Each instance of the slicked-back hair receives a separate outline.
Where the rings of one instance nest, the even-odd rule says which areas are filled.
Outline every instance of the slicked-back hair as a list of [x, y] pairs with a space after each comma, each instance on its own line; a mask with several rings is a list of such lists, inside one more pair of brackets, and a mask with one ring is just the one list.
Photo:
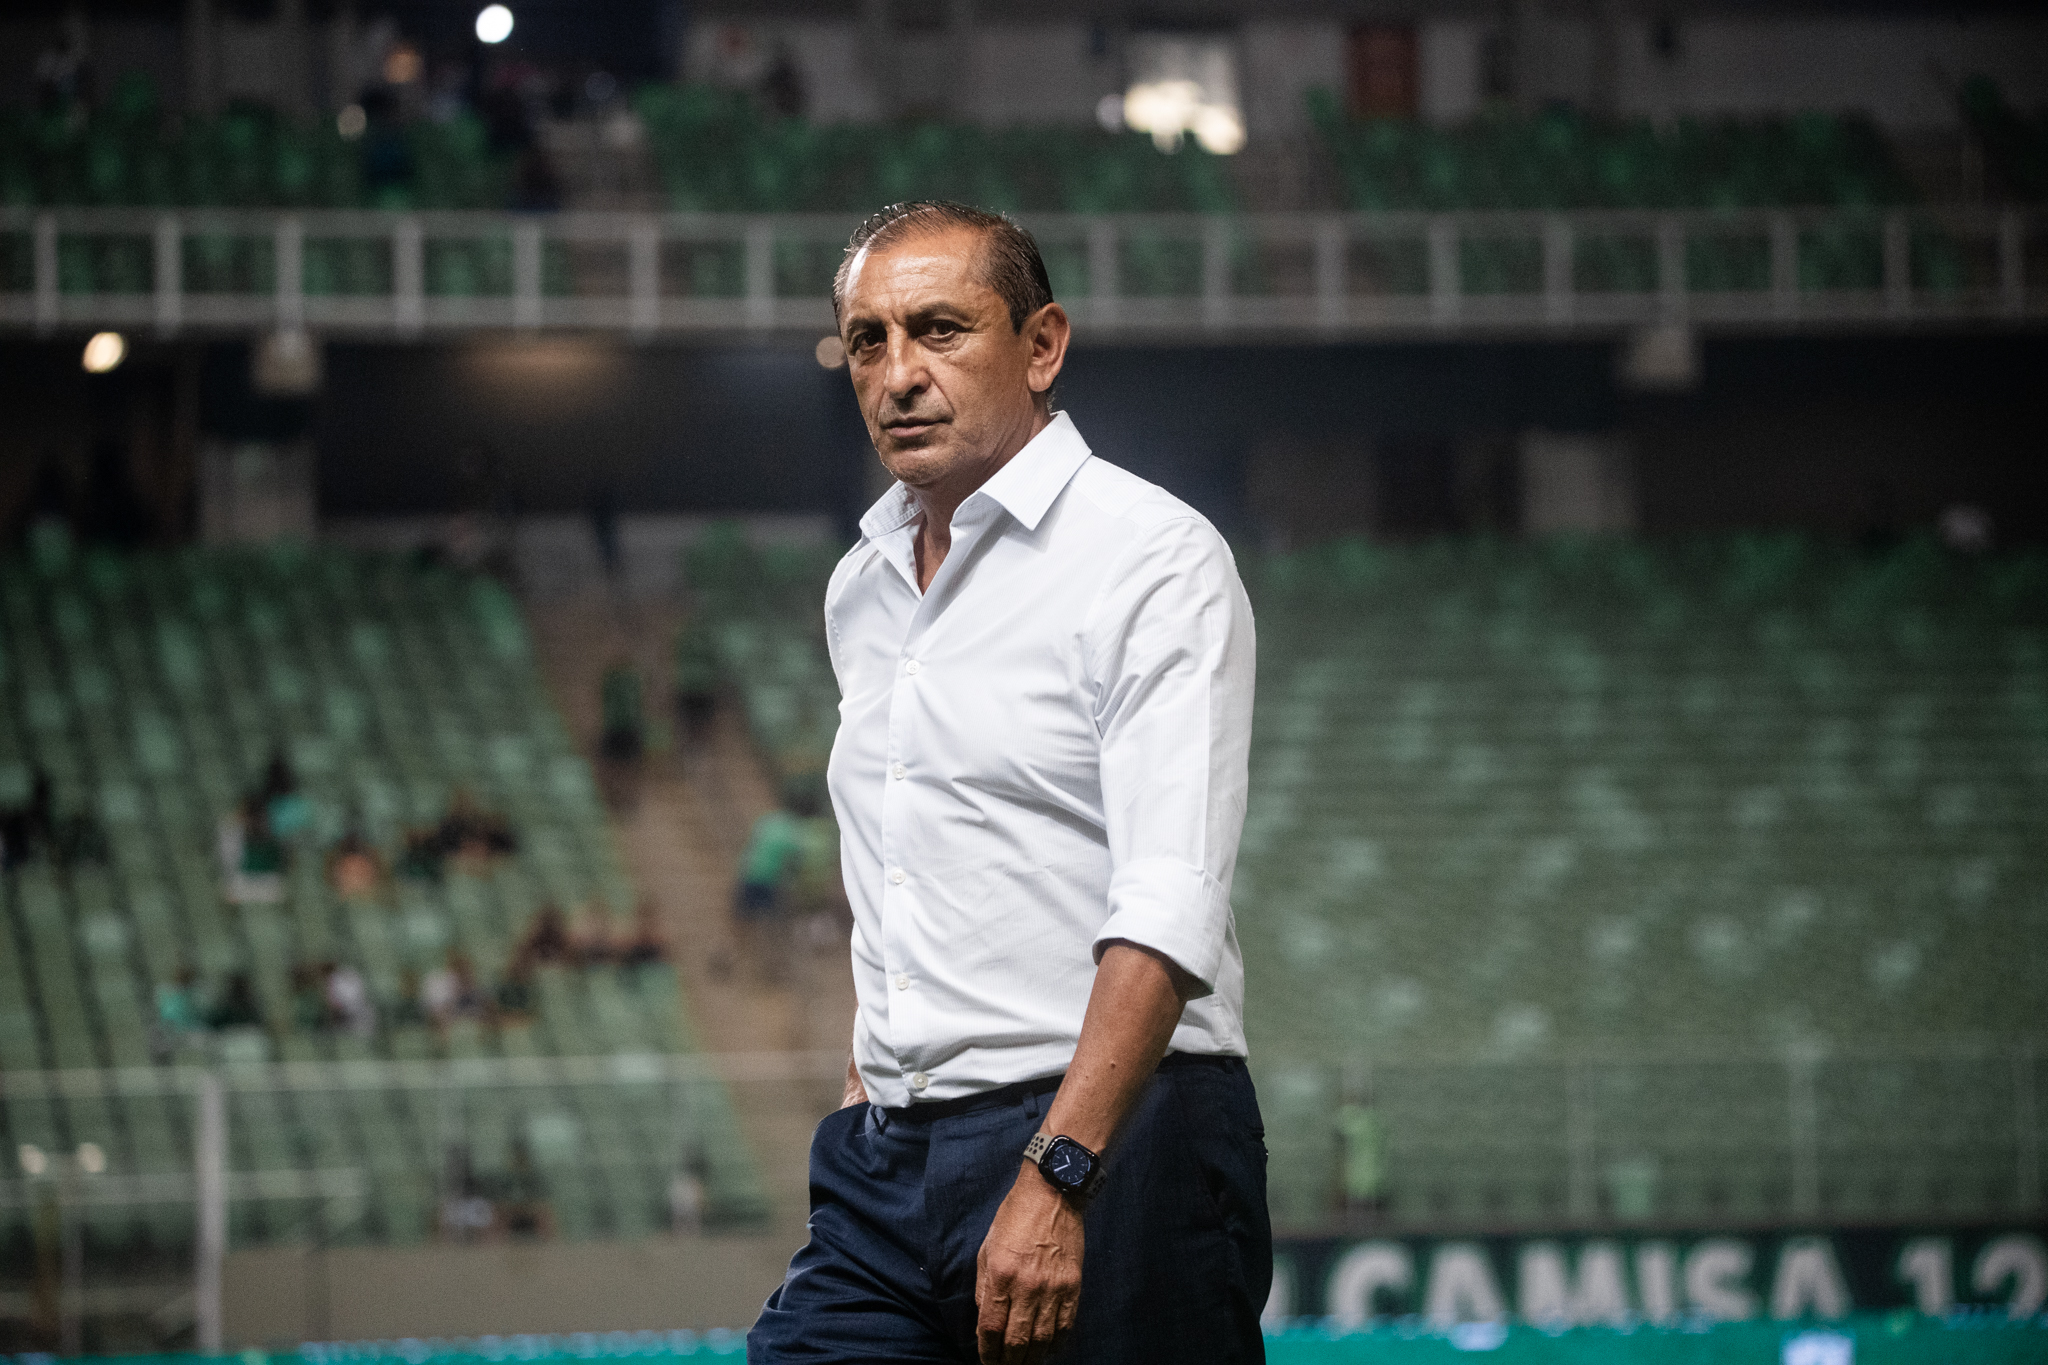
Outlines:
[[878, 251], [913, 237], [962, 228], [977, 233], [982, 247], [978, 264], [983, 279], [1005, 302], [1014, 331], [1020, 332], [1024, 319], [1054, 300], [1043, 258], [1032, 235], [1005, 216], [956, 202], [935, 201], [904, 201], [887, 206], [864, 221], [852, 235], [834, 278], [832, 293], [835, 323], [838, 319], [851, 266], [864, 249]]

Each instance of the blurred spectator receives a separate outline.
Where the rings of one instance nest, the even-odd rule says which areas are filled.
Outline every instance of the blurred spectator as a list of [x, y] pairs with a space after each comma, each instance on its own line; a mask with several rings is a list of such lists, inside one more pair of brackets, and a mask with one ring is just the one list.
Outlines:
[[433, 828], [409, 832], [396, 869], [401, 876], [438, 882], [442, 874], [444, 861], [451, 858], [474, 869], [498, 856], [516, 853], [519, 840], [504, 817], [480, 808], [466, 789], [456, 789], [449, 813]]
[[694, 1234], [702, 1230], [705, 1201], [705, 1185], [700, 1161], [689, 1160], [673, 1174], [668, 1189], [668, 1200], [672, 1231], [678, 1234]]
[[206, 1024], [210, 1029], [221, 1030], [262, 1026], [262, 1011], [255, 996], [252, 978], [248, 972], [236, 972], [229, 977], [220, 998], [206, 1014]]
[[309, 826], [311, 818], [311, 805], [299, 789], [297, 778], [280, 745], [272, 751], [258, 796], [272, 832], [280, 839], [291, 839]]
[[41, 854], [62, 868], [87, 863], [105, 863], [110, 855], [105, 831], [91, 814], [83, 811], [66, 819], [56, 815], [52, 782], [49, 775], [39, 764], [32, 769], [30, 796], [24, 805], [0, 810], [0, 867], [15, 868]]
[[352, 824], [328, 853], [326, 872], [327, 881], [343, 899], [371, 897], [379, 891], [385, 876], [382, 860], [360, 831]]
[[627, 658], [616, 658], [603, 675], [600, 690], [602, 724], [601, 733], [601, 752], [607, 760], [617, 763], [633, 763], [640, 758], [644, 748], [643, 684], [639, 670]]
[[1342, 1153], [1341, 1181], [1344, 1206], [1349, 1210], [1368, 1213], [1380, 1211], [1384, 1204], [1385, 1164], [1385, 1131], [1373, 1106], [1359, 1103], [1346, 1103], [1339, 1108], [1336, 1118]]
[[159, 982], [155, 991], [156, 1021], [158, 1029], [172, 1042], [183, 1036], [204, 1030], [207, 1026], [201, 1014], [198, 996], [196, 971], [190, 965], [181, 968], [173, 982]]
[[441, 1230], [444, 1236], [461, 1241], [473, 1240], [488, 1231], [495, 1220], [495, 1211], [489, 1198], [483, 1193], [475, 1176], [469, 1146], [462, 1142], [448, 1144], [445, 1155], [440, 1216]]
[[503, 1024], [519, 1025], [529, 1022], [535, 1010], [534, 961], [528, 953], [516, 953], [493, 995], [492, 1010], [494, 1021]]
[[217, 852], [222, 867], [225, 897], [233, 904], [271, 904], [283, 899], [284, 847], [270, 828], [267, 811], [259, 797], [251, 796], [236, 812], [222, 818], [217, 833]]
[[367, 982], [359, 970], [348, 964], [331, 964], [326, 974], [325, 995], [329, 1025], [358, 1038], [367, 1040], [375, 1035], [378, 1020]]
[[694, 747], [708, 738], [715, 713], [719, 673], [715, 644], [708, 627], [693, 619], [679, 630], [675, 648], [675, 699], [678, 716], [686, 742]]
[[436, 835], [444, 853], [469, 861], [483, 861], [495, 856], [514, 854], [519, 842], [504, 817], [480, 807], [466, 788], [458, 788], [454, 794], [450, 811], [438, 827]]
[[778, 44], [773, 61], [762, 80], [760, 93], [763, 104], [776, 115], [791, 118], [801, 117], [805, 113], [806, 97], [801, 75], [787, 46]]
[[0, 865], [10, 868], [21, 865], [47, 846], [53, 830], [53, 787], [47, 771], [39, 764], [32, 769], [30, 796], [25, 805], [0, 810]]
[[509, 1170], [494, 1185], [498, 1224], [509, 1237], [521, 1239], [548, 1238], [554, 1236], [555, 1222], [544, 1179], [534, 1164], [528, 1142], [523, 1135], [515, 1135], [510, 1143]]
[[50, 114], [82, 113], [89, 96], [92, 69], [81, 39], [82, 29], [67, 25], [64, 41], [45, 46], [36, 56], [33, 70], [37, 105], [42, 112]]
[[668, 941], [660, 923], [658, 909], [652, 897], [642, 897], [637, 906], [630, 934], [616, 948], [617, 962], [625, 969], [666, 962], [669, 955]]
[[798, 817], [786, 800], [783, 806], [758, 818], [741, 859], [735, 906], [738, 917], [744, 922], [772, 921], [784, 912], [784, 890], [801, 863], [802, 835]]
[[450, 949], [443, 964], [429, 972], [420, 982], [419, 1001], [425, 1019], [443, 1033], [457, 1020], [477, 1018], [481, 1014], [484, 1002], [478, 989], [473, 967], [466, 954], [457, 949]]
[[523, 958], [534, 963], [556, 963], [570, 960], [576, 955], [566, 918], [557, 903], [549, 901], [537, 909], [515, 951], [515, 958]]

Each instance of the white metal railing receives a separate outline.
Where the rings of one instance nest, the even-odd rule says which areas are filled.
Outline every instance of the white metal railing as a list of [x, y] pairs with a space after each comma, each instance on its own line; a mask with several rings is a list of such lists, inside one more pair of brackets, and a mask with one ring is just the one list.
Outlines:
[[[1757, 329], [2019, 322], [2048, 316], [2048, 214], [2036, 209], [1966, 206], [1857, 211], [1815, 209], [1328, 214], [1026, 216], [1046, 252], [1060, 296], [1089, 335], [1172, 343], [1243, 337], [1594, 333], [1662, 323]], [[168, 337], [184, 330], [243, 332], [307, 328], [339, 335], [408, 337], [473, 330], [577, 329], [655, 335], [816, 334], [830, 330], [829, 275], [854, 219], [835, 215], [424, 212], [0, 208], [0, 329], [143, 328]]]

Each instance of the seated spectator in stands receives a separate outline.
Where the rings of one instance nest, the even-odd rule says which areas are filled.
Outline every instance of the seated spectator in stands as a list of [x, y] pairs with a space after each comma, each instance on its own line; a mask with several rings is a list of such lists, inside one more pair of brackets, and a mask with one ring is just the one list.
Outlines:
[[248, 972], [237, 972], [230, 975], [220, 998], [206, 1014], [206, 1023], [209, 1028], [219, 1030], [253, 1027], [261, 1027], [263, 1022], [261, 1010], [255, 995], [252, 978]]
[[434, 836], [443, 857], [454, 857], [466, 863], [483, 863], [494, 857], [516, 853], [519, 844], [503, 816], [481, 809], [466, 788], [458, 788], [454, 794], [450, 810], [437, 827]]
[[89, 809], [61, 818], [55, 808], [53, 783], [47, 771], [37, 764], [32, 770], [31, 789], [26, 804], [0, 811], [0, 867], [13, 868], [41, 854], [60, 867], [106, 863], [111, 855], [106, 833]]
[[286, 757], [282, 745], [273, 749], [259, 792], [259, 798], [274, 834], [283, 839], [292, 838], [307, 828], [311, 820], [311, 804], [300, 791], [295, 774]]
[[359, 970], [349, 964], [330, 964], [326, 976], [326, 1002], [329, 1025], [360, 1039], [368, 1040], [375, 1035], [377, 1027], [377, 1013], [367, 982]]
[[412, 880], [438, 883], [442, 879], [445, 856], [438, 827], [409, 830], [405, 835], [401, 852], [394, 869], [397, 875]]
[[515, 950], [515, 957], [523, 957], [535, 964], [567, 962], [574, 959], [575, 951], [566, 917], [556, 903], [549, 901], [538, 908]]
[[506, 973], [494, 992], [492, 1004], [492, 1021], [505, 1025], [522, 1025], [531, 1021], [535, 1010], [534, 961], [530, 954], [517, 952], [508, 967]]
[[427, 973], [420, 983], [419, 1000], [425, 1019], [443, 1034], [457, 1020], [476, 1018], [482, 1013], [484, 1002], [478, 988], [473, 967], [466, 954], [458, 949], [450, 949], [442, 966]]
[[617, 946], [614, 926], [607, 907], [602, 901], [594, 900], [585, 903], [569, 931], [572, 959], [584, 967], [600, 966], [615, 961]]
[[653, 898], [643, 896], [639, 901], [629, 935], [616, 946], [616, 954], [619, 965], [628, 969], [665, 962], [669, 955], [669, 946], [660, 922], [657, 906]]
[[253, 796], [244, 802], [238, 813], [222, 818], [217, 837], [217, 850], [223, 866], [226, 898], [234, 904], [269, 904], [282, 899], [285, 849], [269, 826], [267, 812], [259, 799]]
[[554, 1236], [555, 1223], [545, 1181], [533, 1162], [529, 1145], [523, 1135], [515, 1135], [510, 1142], [509, 1168], [505, 1175], [492, 1183], [498, 1223], [507, 1236], [519, 1239], [544, 1239]]
[[719, 673], [716, 648], [708, 627], [694, 619], [679, 630], [675, 651], [675, 702], [684, 738], [691, 746], [701, 745], [709, 737], [715, 714]]
[[369, 898], [377, 894], [384, 880], [384, 865], [375, 850], [352, 823], [349, 828], [331, 849], [327, 857], [326, 876], [329, 883], [343, 899]]
[[614, 660], [604, 673], [600, 684], [601, 726], [600, 750], [606, 760], [617, 763], [633, 763], [641, 757], [644, 747], [643, 687], [640, 672], [630, 661], [622, 657]]
[[189, 966], [181, 967], [174, 981], [158, 983], [155, 990], [156, 1022], [159, 1029], [173, 1039], [201, 1031], [206, 1027], [200, 1011], [196, 970]]
[[332, 965], [321, 963], [301, 963], [293, 968], [291, 976], [293, 1026], [303, 1032], [324, 1032], [330, 1025], [325, 979]]
[[803, 839], [798, 814], [790, 808], [793, 802], [786, 794], [784, 805], [761, 816], [755, 823], [741, 861], [735, 900], [736, 913], [742, 922], [773, 920], [784, 914], [784, 890], [800, 865]]

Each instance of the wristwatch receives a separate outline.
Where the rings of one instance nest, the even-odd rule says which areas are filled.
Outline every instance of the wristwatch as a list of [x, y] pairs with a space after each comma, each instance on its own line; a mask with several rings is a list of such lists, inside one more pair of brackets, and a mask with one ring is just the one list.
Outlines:
[[1052, 1186], [1084, 1209], [1099, 1190], [1105, 1175], [1101, 1157], [1067, 1136], [1049, 1136], [1043, 1132], [1033, 1135], [1024, 1150], [1025, 1159], [1033, 1163]]

